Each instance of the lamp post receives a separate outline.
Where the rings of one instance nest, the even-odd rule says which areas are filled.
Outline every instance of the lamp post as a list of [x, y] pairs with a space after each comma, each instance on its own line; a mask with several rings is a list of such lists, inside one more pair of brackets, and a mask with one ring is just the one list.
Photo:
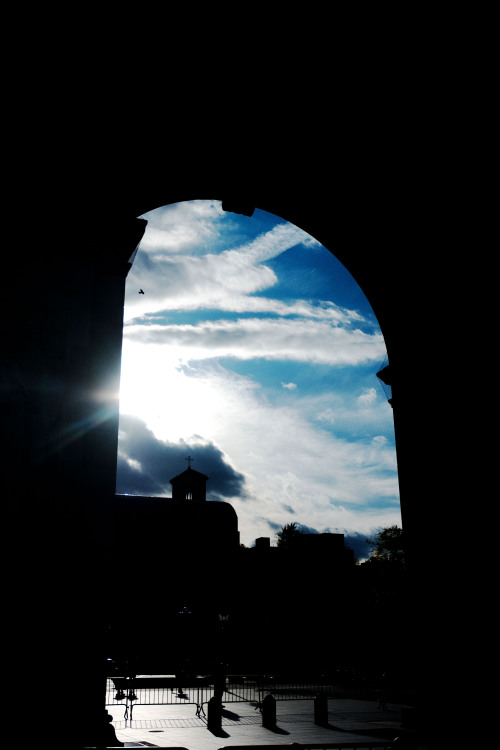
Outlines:
[[214, 686], [214, 694], [217, 700], [222, 704], [222, 698], [225, 688], [226, 680], [227, 652], [225, 642], [225, 629], [229, 621], [229, 614], [225, 613], [218, 613], [219, 627], [219, 642], [217, 651], [218, 657], [218, 662], [216, 670]]
[[[180, 632], [182, 636], [182, 649], [184, 653], [181, 655], [182, 661], [179, 670], [176, 676], [179, 682], [184, 682], [184, 678], [189, 677], [189, 668], [190, 660], [186, 655], [186, 651], [188, 644], [191, 645], [192, 634], [191, 631], [191, 625], [192, 611], [185, 605], [179, 612]], [[184, 697], [183, 687], [179, 683], [178, 688], [178, 697]]]

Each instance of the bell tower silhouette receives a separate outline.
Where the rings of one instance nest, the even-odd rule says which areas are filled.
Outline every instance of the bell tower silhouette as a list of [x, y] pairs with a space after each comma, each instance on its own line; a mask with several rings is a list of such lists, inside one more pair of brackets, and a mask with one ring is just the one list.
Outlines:
[[188, 461], [188, 468], [183, 472], [170, 480], [172, 487], [172, 500], [177, 501], [183, 501], [202, 502], [206, 501], [206, 483], [209, 477], [191, 468], [190, 463], [194, 460], [189, 456], [184, 460]]

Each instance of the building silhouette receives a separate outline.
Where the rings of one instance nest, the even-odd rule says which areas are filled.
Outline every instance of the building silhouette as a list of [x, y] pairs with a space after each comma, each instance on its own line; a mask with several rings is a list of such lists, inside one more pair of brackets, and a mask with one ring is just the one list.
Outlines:
[[[256, 539], [254, 547], [240, 547], [237, 515], [231, 503], [206, 500], [208, 476], [189, 467], [171, 479], [172, 498], [117, 494], [115, 501], [113, 567], [120, 575], [113, 577], [117, 600], [137, 597], [144, 601], [154, 601], [161, 626], [149, 620], [135, 622], [135, 636], [128, 639], [121, 626], [121, 614], [112, 620], [109, 647], [116, 669], [135, 660], [135, 669], [140, 673], [164, 671], [169, 674], [179, 669], [179, 660], [188, 661], [195, 673], [212, 672], [221, 657], [230, 672], [274, 671], [287, 676], [308, 676], [333, 673], [339, 663], [354, 662], [346, 637], [352, 625], [347, 603], [355, 593], [353, 552], [344, 546], [344, 534], [298, 534], [291, 547], [273, 547], [268, 537]], [[331, 614], [342, 601], [342, 616], [332, 621]], [[225, 623], [223, 644], [219, 637], [219, 623], [223, 617]], [[178, 616], [184, 610], [189, 612], [190, 618]]]
[[[119, 609], [110, 620], [109, 651], [118, 668], [121, 663], [135, 661], [137, 670], [141, 673], [164, 671], [169, 674], [180, 670], [180, 665], [187, 659], [198, 672], [214, 670], [214, 639], [217, 634], [218, 615], [230, 609], [230, 600], [234, 592], [231, 579], [237, 575], [240, 546], [237, 515], [232, 505], [221, 501], [206, 501], [206, 485], [210, 477], [189, 467], [171, 479], [172, 498], [131, 495], [116, 495], [114, 503], [114, 537], [111, 557], [116, 575], [112, 576], [117, 600], [124, 601], [135, 596], [146, 602], [153, 602], [159, 619], [136, 621], [134, 638], [128, 638], [122, 626], [122, 614]], [[178, 618], [180, 612], [189, 612], [189, 617]]]
[[[206, 502], [206, 483], [209, 478], [208, 476], [194, 470], [189, 465], [187, 470], [169, 480], [172, 486], [172, 499], [176, 501]], [[192, 460], [189, 456], [188, 461]]]
[[131, 495], [116, 495], [114, 503], [114, 555], [124, 554], [129, 548], [148, 555], [173, 555], [187, 563], [189, 555], [200, 553], [216, 556], [221, 554], [232, 553], [239, 548], [239, 536], [237, 515], [232, 505], [222, 501], [206, 501], [206, 484], [210, 477], [189, 467], [185, 471], [171, 479], [172, 498]]
[[[274, 671], [285, 677], [307, 678], [334, 673], [338, 664], [351, 660], [350, 646], [345, 642], [352, 616], [348, 605], [355, 592], [354, 559], [351, 551], [345, 548], [344, 535], [331, 533], [313, 534], [299, 533], [290, 547], [272, 546], [270, 538], [265, 537], [256, 539], [255, 546], [241, 550], [238, 579], [240, 583], [234, 602], [234, 617], [236, 624], [232, 625], [234, 637], [245, 644], [247, 662], [264, 671]], [[239, 649], [233, 644], [235, 668], [245, 668], [245, 663], [238, 662]]]

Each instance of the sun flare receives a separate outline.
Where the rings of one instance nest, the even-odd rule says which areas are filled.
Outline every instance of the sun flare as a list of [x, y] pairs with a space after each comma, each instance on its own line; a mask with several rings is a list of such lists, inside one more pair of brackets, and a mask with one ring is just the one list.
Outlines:
[[122, 377], [120, 391], [120, 412], [138, 417], [145, 422], [158, 439], [173, 442], [191, 439], [195, 436], [212, 435], [215, 431], [217, 416], [224, 407], [224, 397], [215, 383], [187, 376], [180, 359], [168, 358], [161, 347], [145, 346], [137, 342], [124, 342], [122, 360]]

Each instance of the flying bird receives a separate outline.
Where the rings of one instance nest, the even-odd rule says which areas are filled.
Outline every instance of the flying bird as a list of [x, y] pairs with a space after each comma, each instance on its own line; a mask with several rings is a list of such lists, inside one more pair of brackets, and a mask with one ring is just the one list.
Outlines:
[[139, 294], [144, 294], [144, 292], [141, 288], [139, 291]]

